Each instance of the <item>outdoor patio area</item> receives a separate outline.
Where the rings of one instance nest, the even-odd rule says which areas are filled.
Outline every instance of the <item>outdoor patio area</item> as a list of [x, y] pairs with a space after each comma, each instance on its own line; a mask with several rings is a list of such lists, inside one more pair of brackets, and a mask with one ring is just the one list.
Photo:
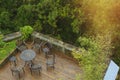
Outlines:
[[[20, 76], [20, 80], [75, 80], [76, 76], [76, 74], [80, 74], [81, 72], [80, 68], [76, 62], [76, 61], [73, 60], [61, 52], [57, 50], [56, 51], [53, 47], [52, 52], [53, 53], [55, 54], [55, 62], [54, 67], [56, 68], [52, 69], [54, 68], [49, 68], [47, 71], [46, 60], [47, 60], [44, 54], [42, 53], [44, 52], [36, 53], [36, 55], [33, 61], [37, 63], [40, 63], [42, 68], [41, 73], [40, 71], [40, 75], [39, 76], [38, 72], [34, 72], [32, 75], [28, 66], [26, 66], [25, 65], [24, 70], [26, 72], [21, 75]], [[10, 69], [11, 65], [10, 62], [7, 62], [0, 70], [0, 80], [17, 80], [18, 77], [12, 75], [12, 73]], [[19, 65], [23, 64], [24, 61], [20, 58], [21, 53], [20, 51], [15, 55], [17, 59], [17, 65]]]

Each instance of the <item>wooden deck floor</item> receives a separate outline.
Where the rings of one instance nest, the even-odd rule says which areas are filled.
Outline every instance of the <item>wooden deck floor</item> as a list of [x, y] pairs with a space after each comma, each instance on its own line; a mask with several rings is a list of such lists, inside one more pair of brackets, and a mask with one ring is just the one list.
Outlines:
[[[37, 55], [35, 59], [36, 61], [41, 63], [42, 64], [42, 68], [41, 75], [33, 74], [32, 76], [31, 74], [28, 68], [29, 67], [25, 67], [25, 75], [21, 77], [24, 77], [19, 80], [75, 80], [75, 78], [76, 74], [80, 74], [81, 72], [80, 67], [73, 61], [69, 59], [64, 56], [57, 55], [57, 54], [62, 54], [61, 52], [55, 51], [53, 52], [57, 53], [56, 56], [56, 60], [54, 61], [56, 61], [55, 65], [55, 69], [53, 69], [55, 70], [51, 69], [47, 71], [46, 68], [46, 59], [42, 53], [38, 54]], [[8, 62], [7, 64], [3, 66], [4, 67], [0, 69], [0, 80], [15, 80], [17, 79], [13, 76], [12, 75], [10, 69], [10, 63]], [[23, 61], [19, 58], [20, 54], [21, 53], [17, 53], [16, 56], [18, 60], [17, 64], [18, 63], [20, 63]]]

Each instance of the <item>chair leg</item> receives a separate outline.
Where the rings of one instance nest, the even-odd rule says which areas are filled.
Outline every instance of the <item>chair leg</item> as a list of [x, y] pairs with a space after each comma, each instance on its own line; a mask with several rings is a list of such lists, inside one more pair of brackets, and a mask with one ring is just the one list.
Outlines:
[[15, 60], [14, 62], [14, 66], [16, 66], [17, 65]]
[[39, 76], [40, 74], [40, 69], [39, 71]]
[[45, 58], [47, 58], [47, 53], [45, 53]]
[[40, 54], [40, 49], [38, 51]]
[[54, 69], [55, 69], [54, 65], [53, 68]]
[[42, 71], [42, 66], [40, 70]]
[[13, 75], [13, 70], [12, 72], [12, 77]]
[[30, 68], [31, 76], [32, 74], [32, 70]]
[[20, 80], [20, 73], [18, 73], [18, 76]]
[[25, 71], [23, 67], [22, 69], [25, 75]]
[[48, 71], [48, 64], [46, 68], [47, 68]]

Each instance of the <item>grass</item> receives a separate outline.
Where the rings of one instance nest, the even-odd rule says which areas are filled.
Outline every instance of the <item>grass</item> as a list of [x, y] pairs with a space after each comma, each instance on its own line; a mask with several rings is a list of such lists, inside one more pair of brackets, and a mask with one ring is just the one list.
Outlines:
[[10, 53], [12, 51], [16, 48], [16, 44], [15, 43], [17, 42], [14, 41], [9, 42], [5, 43], [4, 47], [2, 48], [0, 48], [0, 62], [6, 58]]

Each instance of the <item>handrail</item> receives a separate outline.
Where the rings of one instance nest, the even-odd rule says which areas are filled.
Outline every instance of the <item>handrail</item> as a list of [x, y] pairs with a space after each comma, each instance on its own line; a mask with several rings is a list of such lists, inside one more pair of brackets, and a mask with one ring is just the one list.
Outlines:
[[51, 37], [43, 34], [41, 33], [35, 32], [31, 35], [42, 40], [46, 41], [50, 43], [61, 47], [71, 51], [76, 50], [80, 51], [81, 50], [77, 47], [70, 44], [64, 42]]
[[[72, 51], [74, 50], [81, 51], [78, 47], [72, 45], [64, 42], [62, 41], [51, 37], [43, 34], [42, 33], [34, 32], [33, 31], [32, 36], [40, 39], [48, 42], [55, 45], [67, 50]], [[3, 41], [8, 41], [18, 38], [22, 36], [20, 32], [14, 32], [16, 33], [9, 34], [4, 36]]]
[[8, 42], [6, 41], [10, 41], [17, 38], [21, 37], [21, 33], [19, 32], [14, 32], [16, 33], [12, 33], [4, 36], [3, 41]]

